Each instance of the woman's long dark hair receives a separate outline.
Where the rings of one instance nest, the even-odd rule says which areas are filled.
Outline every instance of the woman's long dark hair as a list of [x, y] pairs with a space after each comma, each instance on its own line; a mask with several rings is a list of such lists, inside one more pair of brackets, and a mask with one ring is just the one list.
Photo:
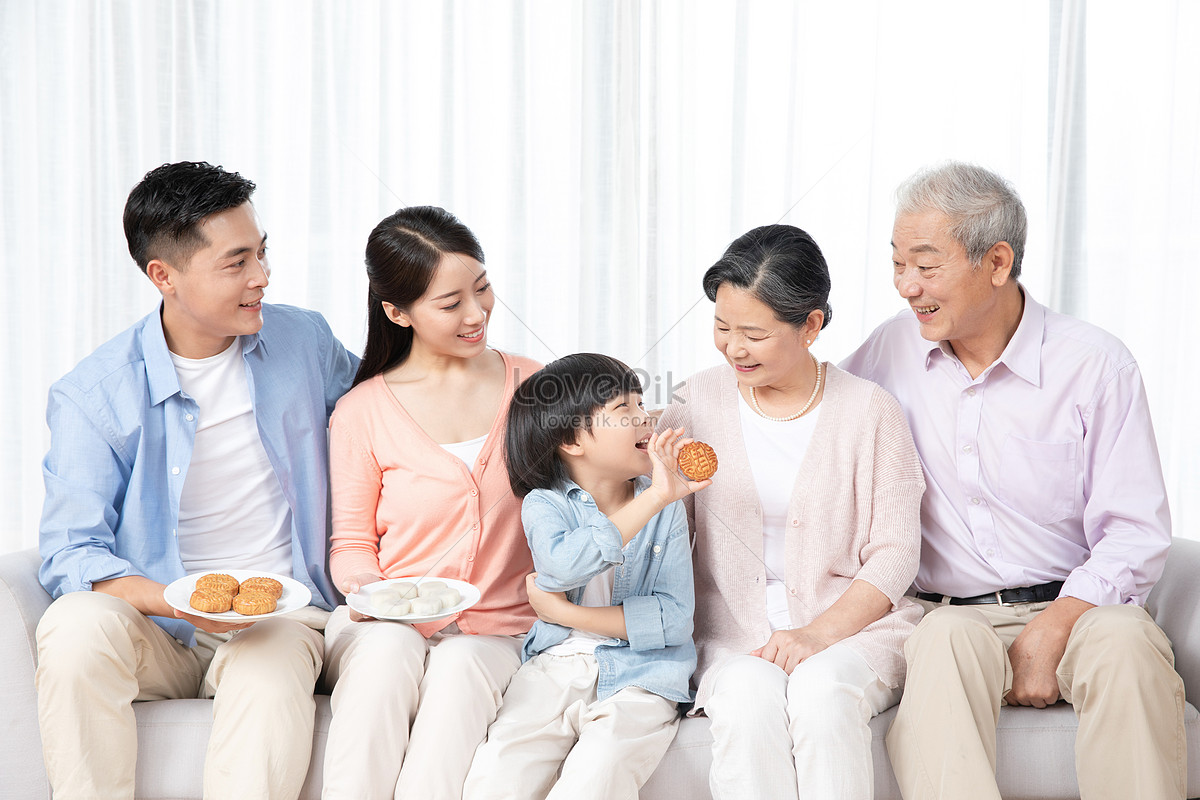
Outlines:
[[385, 301], [401, 309], [407, 309], [425, 294], [444, 255], [456, 252], [484, 264], [483, 248], [472, 232], [452, 214], [442, 208], [430, 206], [415, 206], [401, 209], [381, 221], [371, 233], [367, 243], [365, 260], [369, 282], [367, 339], [359, 369], [354, 380], [354, 386], [403, 362], [412, 350], [413, 328], [398, 325], [389, 319], [383, 307]]

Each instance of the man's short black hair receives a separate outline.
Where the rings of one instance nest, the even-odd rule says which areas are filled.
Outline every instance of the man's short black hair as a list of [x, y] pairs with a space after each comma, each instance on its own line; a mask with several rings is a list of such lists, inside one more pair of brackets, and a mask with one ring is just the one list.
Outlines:
[[514, 493], [521, 498], [538, 488], [551, 489], [563, 486], [570, 479], [557, 451], [559, 447], [577, 442], [580, 430], [590, 431], [594, 414], [618, 395], [644, 392], [640, 379], [629, 367], [617, 359], [602, 354], [580, 353], [557, 359], [536, 372], [517, 387], [508, 408], [505, 450], [508, 475]]
[[257, 185], [235, 172], [229, 172], [205, 162], [179, 162], [160, 166], [150, 171], [130, 192], [124, 210], [123, 223], [130, 254], [144, 273], [150, 260], [161, 259], [181, 269], [195, 252], [209, 243], [198, 228], [206, 217], [241, 205], [249, 200]]

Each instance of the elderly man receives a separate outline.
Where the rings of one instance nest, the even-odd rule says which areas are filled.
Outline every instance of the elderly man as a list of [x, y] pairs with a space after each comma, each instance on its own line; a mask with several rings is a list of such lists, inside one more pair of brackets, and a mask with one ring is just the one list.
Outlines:
[[922, 558], [913, 589], [927, 614], [906, 645], [908, 668], [905, 692], [886, 742], [904, 798], [1000, 798], [995, 776], [996, 724], [1001, 703], [1045, 707], [1062, 699], [1073, 705], [1079, 717], [1076, 769], [1082, 797], [1184, 798], [1185, 787], [1184, 689], [1167, 639], [1141, 606], [1162, 571], [1171, 536], [1166, 495], [1143, 384], [1136, 361], [1119, 340], [1089, 324], [1054, 312], [1037, 303], [1018, 282], [1026, 232], [1025, 209], [1012, 187], [999, 176], [975, 166], [952, 163], [916, 174], [900, 188], [892, 240], [894, 285], [911, 307], [876, 329], [842, 367], [881, 384], [899, 399], [912, 429], [928, 485], [922, 506]]

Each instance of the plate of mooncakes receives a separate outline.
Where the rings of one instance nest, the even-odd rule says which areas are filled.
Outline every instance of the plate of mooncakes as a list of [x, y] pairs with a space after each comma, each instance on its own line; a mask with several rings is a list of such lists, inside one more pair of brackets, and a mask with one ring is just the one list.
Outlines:
[[481, 597], [479, 589], [468, 582], [434, 576], [421, 577], [403, 577], [378, 581], [362, 587], [358, 592], [347, 596], [347, 603], [353, 610], [375, 619], [413, 623], [433, 622], [458, 613], [475, 605]]
[[[291, 577], [257, 570], [232, 569], [221, 571], [207, 571], [188, 575], [169, 584], [164, 591], [164, 597], [170, 606], [188, 614], [222, 622], [239, 623], [252, 622], [289, 613], [305, 607], [310, 603], [312, 595], [308, 588]], [[228, 595], [229, 608], [223, 606], [221, 597]], [[207, 610], [217, 608], [225, 609], [220, 611]], [[274, 603], [266, 601], [268, 596]]]

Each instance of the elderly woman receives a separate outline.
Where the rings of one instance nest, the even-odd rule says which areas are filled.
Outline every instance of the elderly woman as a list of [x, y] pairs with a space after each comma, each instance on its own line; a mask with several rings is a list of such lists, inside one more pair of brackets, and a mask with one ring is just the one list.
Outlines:
[[897, 702], [904, 673], [902, 645], [922, 613], [904, 594], [916, 574], [920, 541], [919, 508], [925, 482], [909, 430], [896, 400], [881, 388], [817, 360], [808, 349], [830, 318], [828, 266], [810, 235], [789, 225], [756, 228], [734, 241], [704, 277], [704, 291], [715, 303], [714, 342], [728, 363], [693, 375], [662, 417], [659, 429], [685, 427], [691, 436], [714, 446], [721, 466], [706, 494], [686, 499], [695, 537], [697, 696], [695, 711], [711, 717], [714, 742], [710, 783], [714, 798], [870, 798], [873, 791], [870, 718]]

